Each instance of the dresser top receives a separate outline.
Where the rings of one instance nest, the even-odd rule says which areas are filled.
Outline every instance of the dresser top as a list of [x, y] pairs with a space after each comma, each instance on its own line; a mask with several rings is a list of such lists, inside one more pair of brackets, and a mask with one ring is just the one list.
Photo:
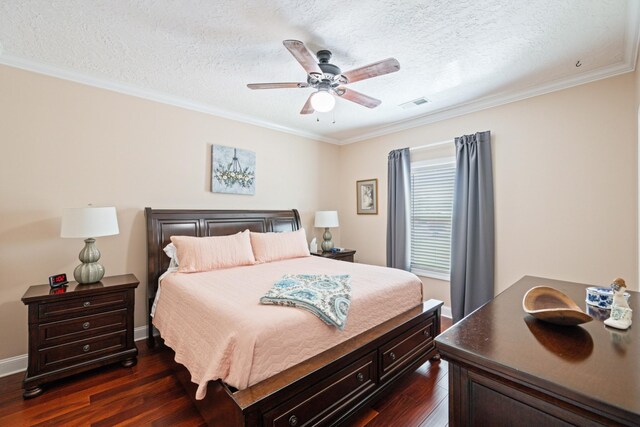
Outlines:
[[[622, 412], [636, 416], [640, 414], [640, 319], [640, 293], [630, 291], [629, 305], [634, 311], [634, 324], [626, 331], [606, 327], [603, 322], [609, 315], [609, 311], [591, 307], [585, 303], [587, 285], [535, 277], [525, 276], [494, 299], [437, 337], [436, 345], [446, 359], [478, 366], [575, 401], [611, 412]], [[558, 326], [542, 322], [525, 313], [522, 306], [523, 297], [530, 288], [544, 285], [556, 288], [570, 297], [595, 320], [579, 326]]]
[[69, 282], [65, 287], [65, 292], [61, 293], [53, 293], [51, 287], [47, 284], [30, 286], [22, 297], [22, 302], [26, 304], [37, 301], [42, 302], [50, 300], [57, 300], [69, 298], [78, 297], [89, 294], [97, 294], [111, 292], [118, 289], [131, 288], [135, 288], [140, 283], [134, 274], [124, 274], [126, 275], [109, 276], [105, 277], [99, 282], [91, 284], [79, 284], [74, 281]]

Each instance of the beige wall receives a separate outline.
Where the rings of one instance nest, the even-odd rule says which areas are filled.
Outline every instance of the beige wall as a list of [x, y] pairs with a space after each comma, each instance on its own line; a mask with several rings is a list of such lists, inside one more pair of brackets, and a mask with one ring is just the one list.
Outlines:
[[636, 103], [636, 107], [640, 106], [640, 69], [639, 71], [638, 66], [640, 63], [640, 56], [639, 54], [636, 61], [635, 72], [634, 71], [635, 79], [635, 87]]
[[[312, 223], [314, 210], [338, 208], [333, 193], [338, 181], [334, 174], [325, 175], [321, 165], [336, 165], [340, 149], [336, 146], [124, 95], [7, 67], [0, 66], [0, 136], [3, 164], [0, 170], [0, 325], [0, 359], [27, 353], [27, 310], [19, 300], [29, 285], [45, 283], [50, 274], [66, 272], [70, 277], [83, 244], [82, 239], [63, 239], [59, 237], [60, 216], [64, 207], [79, 207], [91, 202], [98, 206], [117, 206], [121, 234], [96, 239], [107, 274], [135, 273], [141, 282], [136, 295], [136, 326], [145, 325], [146, 251], [143, 208], [272, 209], [299, 208], [306, 229], [313, 233]], [[209, 191], [211, 143], [255, 150], [257, 158], [256, 196], [214, 194]]]
[[[315, 209], [339, 209], [341, 226], [333, 233], [337, 244], [357, 249], [357, 261], [381, 265], [385, 264], [386, 212], [386, 159], [390, 149], [427, 144], [482, 130], [492, 130], [496, 205], [496, 290], [500, 292], [524, 274], [605, 284], [618, 275], [626, 278], [632, 289], [638, 289], [637, 218], [637, 111], [640, 88], [638, 73], [613, 78], [365, 141], [340, 147], [53, 78], [0, 66], [0, 139], [4, 162], [0, 174], [0, 317], [0, 359], [26, 353], [26, 309], [19, 300], [28, 285], [44, 283], [49, 274], [73, 271], [82, 240], [58, 238], [62, 208], [92, 204], [117, 206], [121, 234], [97, 239], [108, 274], [135, 273], [142, 281], [137, 293], [136, 327], [146, 323], [145, 304], [146, 255], [143, 207], [161, 208], [262, 209], [299, 208], [306, 228], [321, 239], [319, 230], [311, 228]], [[209, 191], [210, 145], [215, 143], [253, 150], [257, 153], [257, 184], [255, 197], [214, 194]], [[355, 180], [379, 179], [379, 215], [355, 215]], [[424, 278], [426, 296], [449, 301], [447, 282]], [[336, 165], [340, 174], [324, 174], [323, 165]]]
[[[638, 290], [637, 217], [637, 116], [634, 97], [636, 75], [628, 74], [517, 102], [341, 147], [340, 156], [340, 181], [352, 185], [359, 179], [379, 178], [379, 216], [358, 216], [355, 212], [355, 191], [349, 187], [340, 194], [341, 236], [343, 245], [357, 249], [359, 261], [383, 265], [385, 261], [385, 241], [387, 186], [387, 154], [392, 149], [415, 146], [451, 139], [456, 136], [487, 130], [492, 132], [496, 225], [496, 294], [526, 274], [581, 282], [608, 285], [615, 276], [624, 277], [632, 289]], [[448, 301], [448, 282], [425, 280], [425, 295]]]
[[[636, 131], [637, 155], [637, 164], [639, 168], [636, 178], [639, 186], [640, 184], [640, 69], [637, 67], [640, 62], [640, 55], [638, 55], [634, 74], [635, 76], [635, 96]], [[638, 263], [640, 263], [640, 200], [638, 200], [638, 225], [639, 229], [637, 230], [638, 248]], [[638, 277], [640, 281], [640, 264], [639, 267]], [[639, 190], [639, 196], [640, 194], [640, 188]]]

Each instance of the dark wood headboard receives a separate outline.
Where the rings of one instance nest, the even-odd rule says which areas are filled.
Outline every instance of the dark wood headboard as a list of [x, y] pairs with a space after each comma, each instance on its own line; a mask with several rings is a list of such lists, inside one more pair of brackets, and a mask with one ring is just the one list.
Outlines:
[[[170, 261], [162, 249], [170, 242], [170, 236], [181, 235], [199, 237], [229, 235], [249, 229], [254, 232], [271, 232], [294, 231], [301, 228], [300, 216], [297, 210], [264, 210], [260, 211], [240, 210], [172, 210], [145, 208], [147, 236], [148, 275], [147, 280], [148, 310], [149, 314], [157, 289], [159, 277], [168, 267]], [[149, 318], [149, 340], [153, 346], [153, 340], [151, 318]]]

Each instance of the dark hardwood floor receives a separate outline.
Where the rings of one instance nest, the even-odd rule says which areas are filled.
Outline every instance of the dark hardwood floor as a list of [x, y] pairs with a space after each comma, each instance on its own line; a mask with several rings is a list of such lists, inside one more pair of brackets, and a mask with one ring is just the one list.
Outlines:
[[[174, 377], [170, 368], [168, 351], [148, 350], [143, 340], [137, 344], [140, 351], [137, 365], [130, 368], [123, 368], [118, 364], [61, 380], [47, 386], [43, 395], [30, 400], [23, 400], [21, 384], [23, 372], [0, 378], [0, 426], [128, 426], [200, 426], [205, 424], [180, 385]], [[367, 409], [351, 423], [353, 427], [402, 426], [446, 426], [448, 422], [448, 390], [447, 362], [427, 362], [396, 386], [396, 390]], [[443, 330], [451, 325], [451, 319], [442, 318]]]

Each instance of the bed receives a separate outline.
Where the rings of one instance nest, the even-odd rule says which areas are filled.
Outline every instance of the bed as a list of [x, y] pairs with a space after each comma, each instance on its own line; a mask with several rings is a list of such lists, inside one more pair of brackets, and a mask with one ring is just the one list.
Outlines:
[[[195, 399], [198, 385], [191, 381], [193, 375], [185, 368], [176, 362], [176, 375], [209, 425], [236, 425], [240, 426], [281, 425], [288, 426], [340, 424], [378, 398], [403, 376], [431, 358], [438, 358], [433, 340], [440, 328], [440, 301], [430, 300], [403, 311], [383, 323], [352, 334], [346, 341], [338, 341], [331, 347], [277, 373], [271, 373], [265, 378], [257, 376], [256, 381], [240, 382], [244, 386], [239, 389], [221, 380], [204, 382], [205, 394], [200, 384], [199, 399]], [[149, 310], [158, 291], [158, 278], [168, 268], [169, 260], [162, 249], [176, 235], [199, 237], [229, 235], [248, 229], [254, 232], [293, 231], [300, 229], [300, 217], [296, 210], [272, 211], [167, 210], [147, 209], [148, 286]], [[319, 269], [325, 268], [325, 263], [333, 264], [344, 262], [311, 257], [310, 266]], [[149, 346], [156, 345], [158, 332], [149, 320]], [[292, 313], [289, 308], [279, 308], [281, 313]], [[290, 270], [295, 268], [292, 260], [286, 267]], [[365, 266], [348, 266], [357, 270]], [[345, 262], [341, 271], [348, 269]]]

